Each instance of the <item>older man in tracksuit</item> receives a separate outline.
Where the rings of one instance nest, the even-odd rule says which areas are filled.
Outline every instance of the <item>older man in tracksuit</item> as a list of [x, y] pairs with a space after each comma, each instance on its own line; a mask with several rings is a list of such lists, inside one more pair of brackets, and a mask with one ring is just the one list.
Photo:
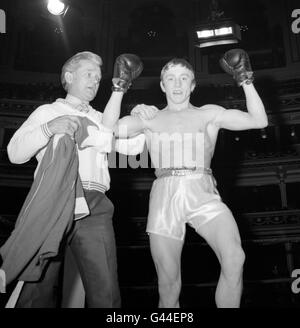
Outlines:
[[[40, 106], [36, 109], [16, 132], [8, 145], [8, 156], [12, 163], [21, 164], [26, 162], [35, 155], [38, 161], [37, 172], [50, 140], [57, 135], [68, 135], [73, 138], [81, 123], [78, 117], [86, 117], [96, 125], [100, 134], [99, 143], [95, 146], [78, 150], [79, 167], [78, 171], [90, 213], [90, 215], [80, 220], [76, 220], [69, 235], [70, 245], [78, 266], [85, 290], [87, 307], [120, 307], [121, 302], [118, 282], [115, 237], [112, 222], [113, 206], [110, 200], [106, 197], [105, 192], [109, 189], [110, 181], [107, 158], [107, 144], [111, 142], [111, 129], [119, 119], [121, 102], [123, 95], [128, 89], [133, 81], [142, 71], [142, 64], [137, 56], [130, 54], [123, 54], [115, 61], [112, 94], [103, 113], [96, 111], [89, 104], [96, 96], [101, 78], [101, 70], [102, 60], [98, 55], [88, 52], [83, 52], [77, 54], [69, 59], [62, 68], [61, 81], [67, 93], [66, 98], [57, 100], [53, 103]], [[38, 281], [26, 281], [15, 307], [53, 307], [57, 305], [54, 291], [58, 276], [60, 261], [53, 258]], [[0, 251], [5, 264], [6, 259]], [[64, 193], [64, 189], [59, 192]]]

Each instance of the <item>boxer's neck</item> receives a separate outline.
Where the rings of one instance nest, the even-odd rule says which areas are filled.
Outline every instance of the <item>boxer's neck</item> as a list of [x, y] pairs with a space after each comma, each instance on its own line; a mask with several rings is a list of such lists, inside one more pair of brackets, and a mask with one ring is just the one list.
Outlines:
[[166, 106], [166, 110], [174, 112], [176, 112], [188, 110], [193, 108], [193, 107], [189, 102], [188, 104], [184, 103], [182, 104], [169, 104]]

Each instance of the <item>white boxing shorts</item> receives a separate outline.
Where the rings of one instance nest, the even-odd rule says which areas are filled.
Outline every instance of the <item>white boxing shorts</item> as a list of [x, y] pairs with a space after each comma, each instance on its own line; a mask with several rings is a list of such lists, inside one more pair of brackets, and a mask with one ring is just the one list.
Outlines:
[[158, 178], [153, 183], [150, 195], [148, 219], [146, 229], [147, 233], [152, 233], [179, 240], [184, 240], [186, 229], [186, 222], [197, 231], [199, 227], [214, 219], [224, 212], [232, 214], [228, 207], [223, 203], [219, 194], [216, 188], [216, 183], [210, 169], [194, 170], [183, 170], [163, 169], [157, 174]]

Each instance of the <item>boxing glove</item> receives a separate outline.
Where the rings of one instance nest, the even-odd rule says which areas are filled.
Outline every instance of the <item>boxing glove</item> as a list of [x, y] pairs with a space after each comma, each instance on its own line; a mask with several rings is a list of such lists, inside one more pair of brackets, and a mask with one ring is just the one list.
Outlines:
[[249, 57], [245, 51], [241, 49], [233, 49], [226, 52], [220, 60], [220, 64], [224, 71], [228, 73], [233, 76], [239, 86], [243, 85], [244, 83], [248, 84], [252, 83], [254, 79]]
[[137, 78], [141, 73], [143, 69], [143, 64], [138, 56], [131, 54], [122, 54], [116, 58], [114, 66], [113, 79], [112, 78], [113, 85], [112, 90], [115, 91], [126, 92], [131, 85], [133, 80]]

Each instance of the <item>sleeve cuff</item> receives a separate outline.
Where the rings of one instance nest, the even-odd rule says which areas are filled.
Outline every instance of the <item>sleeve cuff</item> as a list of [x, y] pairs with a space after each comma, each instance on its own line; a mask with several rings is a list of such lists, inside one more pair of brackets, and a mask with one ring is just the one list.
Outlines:
[[42, 132], [46, 138], [51, 138], [53, 135], [50, 131], [48, 127], [47, 123], [45, 123], [41, 125], [41, 128]]

